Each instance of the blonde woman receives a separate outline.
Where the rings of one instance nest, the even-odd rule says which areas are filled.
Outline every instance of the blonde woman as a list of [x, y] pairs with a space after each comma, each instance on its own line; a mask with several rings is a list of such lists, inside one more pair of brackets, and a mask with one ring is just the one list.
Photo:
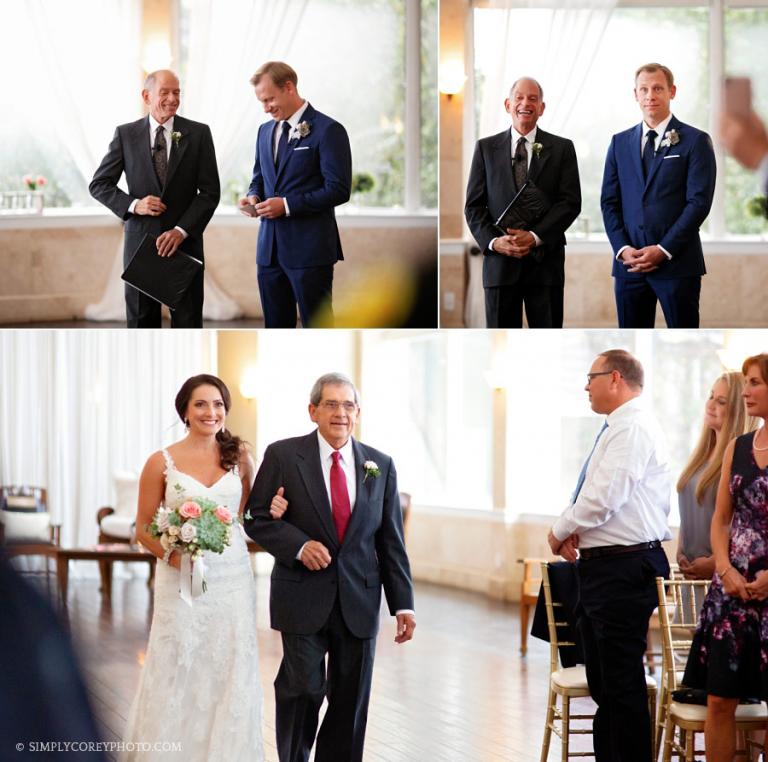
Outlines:
[[756, 419], [747, 416], [742, 396], [745, 377], [739, 372], [725, 372], [715, 381], [705, 406], [702, 430], [697, 444], [677, 483], [680, 520], [680, 529], [678, 541], [677, 562], [685, 579], [711, 579], [715, 569], [710, 537], [711, 524], [715, 509], [715, 502], [725, 449], [730, 441], [756, 427]]

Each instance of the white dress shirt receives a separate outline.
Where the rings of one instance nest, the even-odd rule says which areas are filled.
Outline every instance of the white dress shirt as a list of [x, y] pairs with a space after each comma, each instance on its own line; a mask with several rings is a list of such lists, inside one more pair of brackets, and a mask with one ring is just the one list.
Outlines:
[[[309, 104], [305, 100], [300, 108], [287, 120], [281, 120], [278, 125], [273, 134], [273, 163], [277, 157], [278, 145], [284, 122], [285, 121], [291, 126], [288, 136], [288, 141], [300, 137], [297, 128], [300, 121]], [[287, 198], [283, 197], [285, 209], [285, 216], [290, 216], [290, 212], [287, 201]]]
[[[526, 138], [525, 146], [527, 157], [527, 167], [529, 170], [532, 159], [533, 153], [532, 145], [536, 142], [537, 126], [527, 134], [523, 136], [513, 127], [510, 129], [511, 137], [511, 157], [514, 161], [518, 140], [522, 137]], [[534, 238], [534, 248], [540, 246], [542, 242], [538, 235], [534, 231], [530, 231]], [[496, 238], [493, 238], [489, 243], [488, 248], [493, 251], [493, 244]]]
[[633, 398], [612, 412], [607, 418], [608, 427], [599, 439], [589, 463], [583, 485], [575, 502], [570, 504], [553, 526], [552, 533], [562, 542], [573, 533], [579, 536], [579, 548], [625, 545], [671, 539], [667, 519], [670, 507], [671, 478], [665, 438], [656, 420], [644, 410], [639, 398]]
[[[153, 150], [155, 144], [157, 128], [162, 127], [164, 131], [166, 145], [167, 159], [169, 163], [172, 144], [172, 138], [174, 118], [173, 116], [162, 125], [154, 119], [150, 113], [149, 118], [149, 130], [150, 150]], [[134, 199], [129, 206], [128, 212], [134, 214], [135, 207], [140, 199]], [[174, 228], [183, 234], [184, 239], [188, 238], [188, 233], [178, 225]]]

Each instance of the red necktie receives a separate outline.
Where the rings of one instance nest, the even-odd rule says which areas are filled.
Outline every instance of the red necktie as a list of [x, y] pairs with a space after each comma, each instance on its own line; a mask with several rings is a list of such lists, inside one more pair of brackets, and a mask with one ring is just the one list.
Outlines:
[[345, 473], [339, 461], [341, 457], [340, 451], [334, 451], [332, 455], [333, 461], [330, 472], [331, 502], [332, 514], [340, 543], [343, 543], [344, 537], [351, 514], [351, 510]]

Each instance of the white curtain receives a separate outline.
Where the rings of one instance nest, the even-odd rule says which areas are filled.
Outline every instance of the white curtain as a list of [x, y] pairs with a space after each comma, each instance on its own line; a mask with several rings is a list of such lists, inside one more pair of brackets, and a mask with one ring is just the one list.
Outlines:
[[617, 0], [520, 0], [515, 2], [486, 0], [477, 5], [497, 11], [494, 21], [504, 32], [501, 48], [493, 51], [494, 65], [483, 68], [484, 84], [479, 116], [479, 138], [509, 128], [510, 116], [505, 112], [503, 102], [514, 79], [528, 75], [539, 81], [544, 90], [546, 108], [541, 127], [556, 134], [568, 134], [569, 121], [573, 108], [581, 94], [583, 83], [591, 77], [599, 77], [601, 73], [593, 71], [593, 63]]
[[202, 372], [215, 372], [215, 335], [206, 331], [24, 331], [0, 331], [0, 484], [29, 484], [46, 488], [53, 521], [62, 525], [62, 545], [77, 546], [97, 541], [96, 510], [114, 501], [112, 475], [116, 470], [140, 472], [149, 454], [181, 438], [184, 433], [173, 406], [176, 391], [187, 377]]
[[276, 3], [257, 3], [252, 0], [230, 0], [225, 3], [212, 0], [190, 0], [186, 5], [186, 22], [189, 28], [189, 48], [188, 63], [182, 84], [184, 103], [183, 112], [210, 125], [213, 134], [221, 178], [227, 178], [238, 169], [237, 152], [244, 144], [255, 146], [255, 132], [252, 125], [253, 112], [258, 109], [249, 79], [258, 66], [265, 61], [290, 59], [291, 49], [309, 0], [282, 0]]
[[137, 0], [28, 0], [20, 2], [0, 1], [4, 24], [9, 21], [18, 43], [24, 46], [25, 55], [15, 61], [24, 75], [13, 75], [27, 88], [26, 97], [33, 111], [45, 122], [27, 124], [33, 127], [50, 127], [55, 130], [86, 183], [90, 180], [104, 153], [117, 124], [137, 118], [141, 115], [141, 102], [138, 92], [142, 72], [140, 63], [141, 1]]

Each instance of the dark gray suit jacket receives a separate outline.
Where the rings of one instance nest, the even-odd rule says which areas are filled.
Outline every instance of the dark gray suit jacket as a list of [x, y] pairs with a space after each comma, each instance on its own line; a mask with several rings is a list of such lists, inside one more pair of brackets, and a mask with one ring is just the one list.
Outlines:
[[[152, 162], [148, 116], [135, 122], [118, 126], [108, 151], [89, 186], [91, 195], [125, 221], [124, 263], [128, 262], [146, 233], [157, 235], [178, 226], [189, 234], [181, 247], [186, 253], [203, 260], [203, 232], [218, 205], [220, 194], [220, 185], [212, 137], [207, 125], [176, 116], [174, 120], [174, 131], [181, 133], [181, 138], [172, 144], [165, 187], [161, 187]], [[159, 216], [133, 215], [128, 212], [131, 201], [152, 195], [159, 196], [168, 208]], [[116, 186], [125, 171], [128, 188], [127, 194]]]
[[500, 287], [518, 283], [556, 286], [564, 284], [565, 232], [581, 211], [581, 194], [576, 153], [570, 140], [548, 133], [539, 128], [535, 140], [543, 146], [540, 154], [532, 157], [527, 176], [547, 197], [551, 205], [544, 217], [531, 227], [542, 240], [542, 245], [533, 249], [529, 255], [519, 259], [496, 253], [488, 249], [489, 241], [503, 234], [493, 224], [516, 195], [510, 130], [477, 141], [469, 175], [464, 217], [483, 255], [483, 287]]
[[[252, 517], [244, 522], [247, 534], [276, 558], [271, 580], [270, 607], [272, 628], [283, 632], [308, 635], [318, 632], [326, 623], [337, 596], [345, 623], [355, 637], [370, 638], [377, 635], [382, 586], [392, 615], [398, 610], [414, 608], [410, 568], [405, 549], [402, 519], [395, 468], [390, 457], [353, 439], [357, 495], [343, 545], [339, 544], [321, 468], [317, 431], [305, 436], [278, 441], [267, 448], [246, 507]], [[333, 562], [325, 570], [311, 571], [295, 558], [303, 544], [310, 540], [322, 542], [329, 550]], [[289, 508], [279, 521], [269, 515], [271, 498], [282, 485]], [[380, 476], [364, 478], [363, 463], [373, 460], [380, 469]]]

